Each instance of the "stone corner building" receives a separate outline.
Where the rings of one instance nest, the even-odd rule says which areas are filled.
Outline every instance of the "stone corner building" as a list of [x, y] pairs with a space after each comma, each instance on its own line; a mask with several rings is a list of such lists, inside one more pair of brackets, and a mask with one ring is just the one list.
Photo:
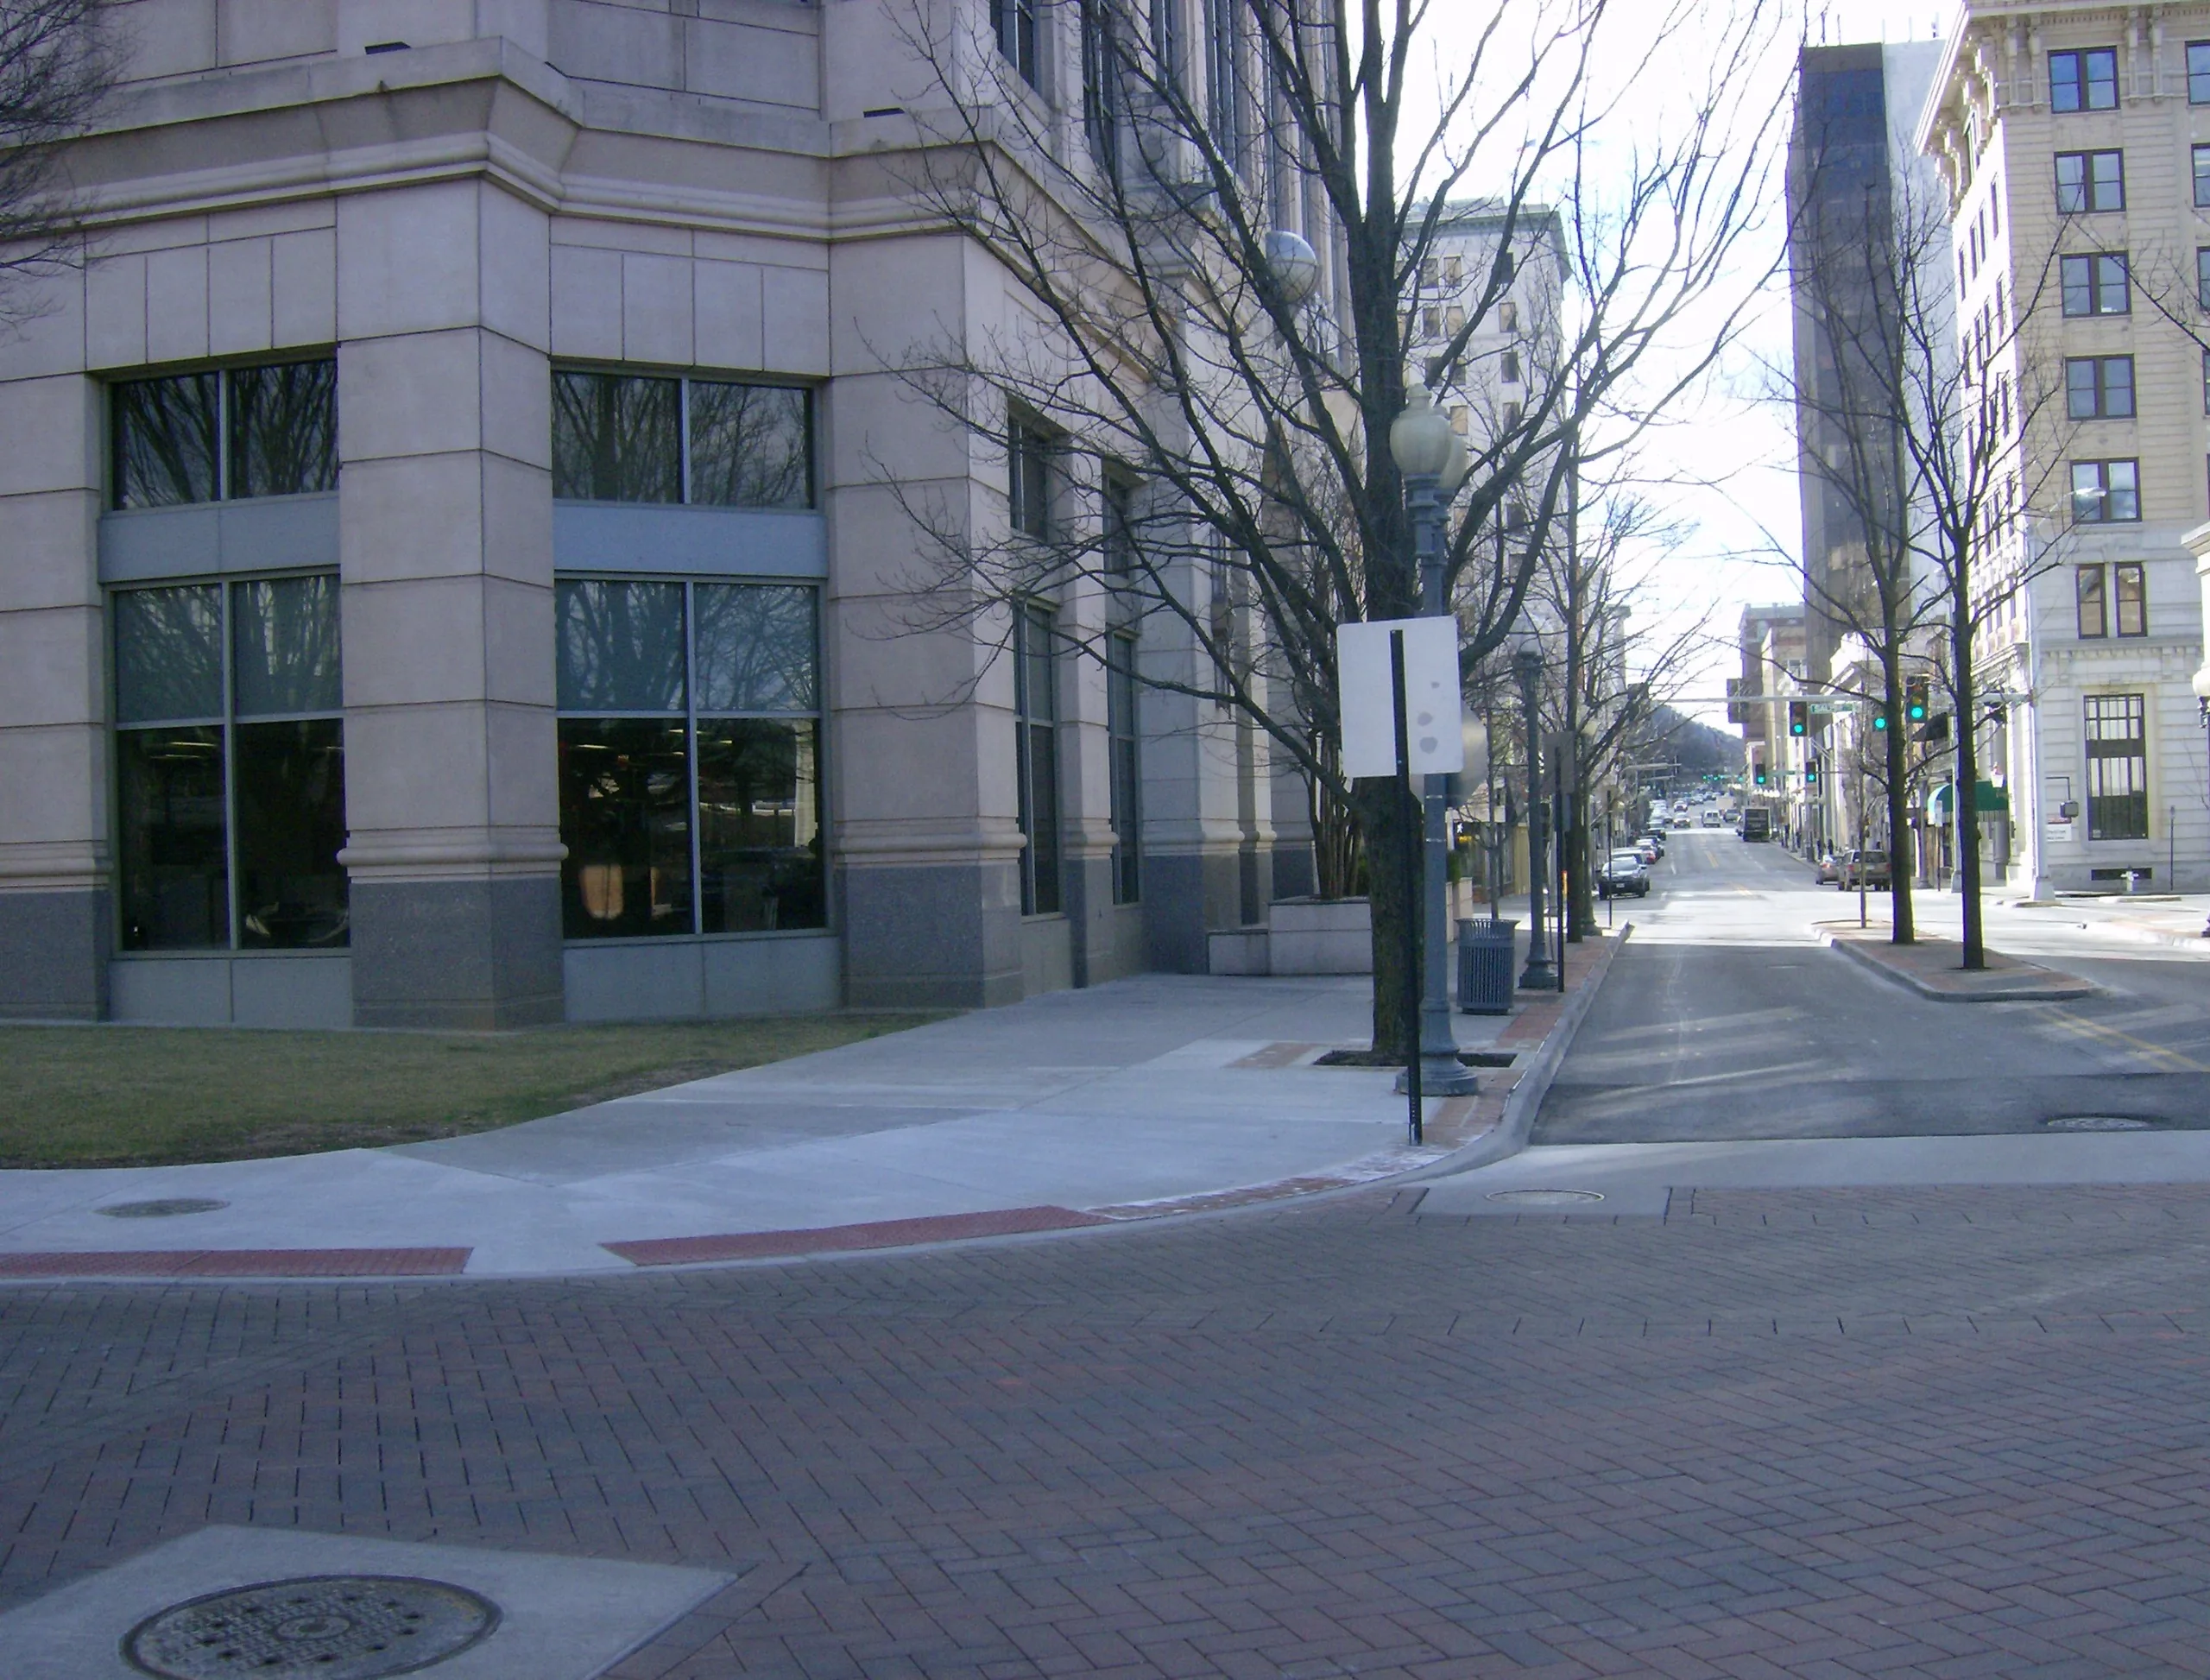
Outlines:
[[[1298, 798], [1226, 717], [1055, 654], [1040, 602], [1002, 639], [929, 627], [910, 595], [925, 568], [900, 489], [1007, 515], [1020, 452], [933, 426], [881, 363], [927, 325], [977, 334], [1006, 315], [1005, 284], [970, 249], [914, 216], [896, 186], [916, 76], [883, 1], [141, 0], [124, 7], [129, 79], [70, 165], [98, 215], [96, 253], [0, 351], [0, 1016], [203, 1023], [468, 1027], [873, 1005], [983, 1005], [1153, 967], [1203, 966], [1205, 927], [1252, 918], [1256, 884], [1298, 879]], [[1042, 93], [1080, 122], [1080, 92], [1044, 74]], [[1076, 60], [1046, 11], [1045, 70]]]

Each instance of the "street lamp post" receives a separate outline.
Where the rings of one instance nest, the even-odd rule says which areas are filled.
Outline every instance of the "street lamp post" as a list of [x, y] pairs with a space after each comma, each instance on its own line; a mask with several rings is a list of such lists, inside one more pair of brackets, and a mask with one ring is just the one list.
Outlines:
[[[1478, 1089], [1477, 1077], [1460, 1062], [1452, 1026], [1449, 993], [1448, 833], [1448, 778], [1432, 774], [1423, 780], [1424, 841], [1420, 912], [1424, 925], [1418, 1042], [1422, 1089], [1428, 1096], [1468, 1095]], [[1464, 447], [1447, 417], [1436, 408], [1424, 385], [1414, 387], [1388, 434], [1392, 458], [1404, 477], [1420, 584], [1420, 616], [1449, 616], [1445, 594], [1441, 528], [1447, 502], [1462, 483], [1469, 464]]]
[[1520, 689], [1526, 733], [1530, 919], [1528, 957], [1519, 982], [1523, 990], [1556, 990], [1557, 980], [1546, 952], [1544, 923], [1544, 878], [1547, 848], [1540, 776], [1539, 749], [1540, 724], [1538, 689], [1544, 665], [1539, 643], [1531, 633], [1521, 637], [1513, 648], [1511, 663]]

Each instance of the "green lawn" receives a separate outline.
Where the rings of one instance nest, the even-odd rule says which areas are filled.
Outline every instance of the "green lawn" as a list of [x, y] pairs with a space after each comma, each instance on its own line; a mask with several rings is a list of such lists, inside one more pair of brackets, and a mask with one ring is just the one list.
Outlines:
[[78, 1167], [203, 1162], [420, 1140], [485, 1130], [598, 1101], [848, 1044], [942, 1017], [920, 1014], [811, 1016], [693, 1023], [552, 1027], [497, 1035], [92, 1027], [0, 1027], [0, 1167]]

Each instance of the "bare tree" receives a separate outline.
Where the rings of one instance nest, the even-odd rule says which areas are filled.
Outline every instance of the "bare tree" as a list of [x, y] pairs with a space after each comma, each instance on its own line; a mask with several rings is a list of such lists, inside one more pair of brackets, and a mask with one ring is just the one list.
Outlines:
[[[1146, 665], [1146, 684], [1218, 703], [1260, 730], [1359, 831], [1373, 916], [1375, 1050], [1398, 1055], [1412, 1031], [1416, 982], [1399, 958], [1418, 886], [1402, 860], [1413, 810], [1389, 781], [1350, 784], [1339, 766], [1334, 632], [1340, 622], [1411, 616], [1422, 603], [1404, 485], [1385, 440], [1418, 377], [1445, 397], [1489, 376], [1475, 342], [1524, 307], [1527, 263], [1556, 262], [1561, 306], [1511, 329], [1525, 391], [1492, 432], [1471, 436], [1472, 471], [1443, 511], [1442, 568], [1469, 662], [1501, 645], [1519, 616], [1542, 551], [1564, 517], [1567, 462], [1624, 448], [1734, 337], [1759, 276], [1740, 273], [1767, 181], [1776, 117], [1755, 73], [1780, 16], [1771, 1], [1512, 0], [1462, 17], [1446, 41], [1440, 11], [1419, 0], [1213, 0], [1198, 29], [1175, 0], [999, 0], [979, 41], [950, 12], [916, 9], [907, 37], [933, 80], [906, 187], [1000, 265], [1028, 316], [989, 343], [957, 335], [880, 351], [948, 420], [1005, 452], [1013, 502], [1040, 433], [1057, 482], [1085, 489], [1109, 472], [1140, 488], [1119, 515], [1064, 521], [976, 519], [965, 506], [906, 498], [938, 563], [928, 593], [938, 616], [1001, 635], [1013, 603], [1090, 584], [1117, 603], [1117, 622], [1171, 626], [1196, 657]], [[1498, 230], [1488, 271], [1471, 276], [1462, 319], [1418, 369], [1407, 369], [1417, 292], [1439, 230], [1476, 193]], [[1656, 54], [1698, 66], [1696, 88], [1668, 88], [1676, 121], [1638, 123], [1598, 66]], [[1037, 98], [1032, 66], [1055, 27], [1060, 61], [1083, 67], [1080, 106]], [[1108, 657], [1095, 630], [1062, 631], [1089, 657]], [[1522, 511], [1510, 541], [1493, 541], [1511, 501]]]
[[1597, 927], [1592, 798], [1594, 789], [1618, 767], [1630, 746], [1646, 742], [1650, 725], [1669, 697], [1680, 692], [1708, 641], [1705, 622], [1691, 622], [1661, 637], [1637, 633], [1632, 609], [1686, 540], [1689, 531], [1623, 479], [1598, 488], [1588, 500], [1591, 520], [1569, 520], [1562, 540], [1544, 553], [1531, 592], [1540, 606], [1537, 616], [1559, 644], [1550, 702], [1560, 736], [1573, 755], [1564, 866], [1570, 938], [1582, 939]]
[[[1971, 811], [1978, 783], [1976, 654], [1986, 626], [2053, 561], [2054, 533], [2069, 523], [2069, 506], [2051, 504], [2053, 462], [2061, 458], [2065, 404], [2036, 328], [2049, 309], [2058, 253], [1960, 319], [1948, 281], [1953, 251], [1946, 205], [1913, 180], [1834, 211], [1815, 193], [1790, 234], [1795, 305], [1811, 331], [1783, 387], [1797, 418], [1799, 470], [1850, 532], [1853, 564], [1829, 572], [1810, 553], [1799, 559], [1808, 604], [1858, 638], [1870, 652], [1879, 679], [1864, 699], [1884, 721], [1880, 771], [1891, 848], [1908, 832], [1910, 764], [1904, 709], [1908, 670], [1935, 646], [1953, 704], [1957, 757], [1953, 799]], [[1963, 904], [1965, 967], [1985, 966], [1977, 820], [1966, 820], [1957, 866]], [[1892, 940], [1910, 944], [1916, 933], [1908, 872], [1893, 865]]]
[[78, 206], [60, 169], [60, 148], [84, 124], [114, 79], [116, 56], [103, 0], [0, 0], [0, 323], [21, 308], [16, 282], [69, 260], [79, 248], [81, 231]]

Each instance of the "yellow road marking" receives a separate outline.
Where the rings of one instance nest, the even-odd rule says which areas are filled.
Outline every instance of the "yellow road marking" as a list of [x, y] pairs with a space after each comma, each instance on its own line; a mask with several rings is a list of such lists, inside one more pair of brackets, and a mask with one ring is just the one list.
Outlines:
[[2047, 1022], [2062, 1031], [2101, 1040], [2112, 1045], [2131, 1049], [2169, 1063], [2180, 1071], [2210, 1072], [2210, 1065], [2166, 1046], [2160, 1045], [2108, 1025], [2049, 1009], [2042, 1012]]

